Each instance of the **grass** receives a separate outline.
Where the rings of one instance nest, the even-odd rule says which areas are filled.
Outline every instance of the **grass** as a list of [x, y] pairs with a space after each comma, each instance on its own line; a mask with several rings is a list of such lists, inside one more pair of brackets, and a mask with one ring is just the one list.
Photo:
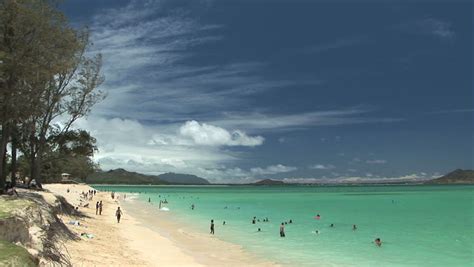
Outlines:
[[12, 198], [6, 197], [0, 197], [0, 219], [4, 219], [12, 216], [13, 211], [16, 210], [23, 209], [33, 204], [33, 202], [25, 199]]
[[16, 245], [0, 239], [0, 266], [23, 266], [27, 267], [32, 266], [37, 266], [37, 264], [32, 256], [28, 252], [27, 250], [22, 247]]

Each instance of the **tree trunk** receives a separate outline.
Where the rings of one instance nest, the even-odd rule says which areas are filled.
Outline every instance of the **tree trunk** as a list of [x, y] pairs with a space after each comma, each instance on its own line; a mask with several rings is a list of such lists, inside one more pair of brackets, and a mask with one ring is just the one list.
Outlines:
[[13, 186], [17, 185], [16, 184], [17, 163], [17, 152], [18, 142], [16, 134], [17, 134], [17, 131], [15, 131], [13, 135], [12, 133], [12, 141], [11, 162], [11, 181]]
[[36, 183], [38, 187], [42, 188], [42, 181], [41, 172], [43, 161], [43, 153], [46, 142], [46, 138], [40, 137], [39, 143], [37, 147], [36, 153], [36, 157], [34, 157], [34, 165], [32, 165], [32, 179], [35, 179]]
[[0, 158], [1, 156], [0, 165], [0, 194], [4, 192], [6, 181], [6, 175], [4, 175], [6, 172], [6, 166], [4, 158], [6, 154], [7, 149], [7, 145], [9, 138], [9, 132], [10, 130], [8, 124], [4, 122], [3, 124], [2, 122], [2, 134], [0, 140]]

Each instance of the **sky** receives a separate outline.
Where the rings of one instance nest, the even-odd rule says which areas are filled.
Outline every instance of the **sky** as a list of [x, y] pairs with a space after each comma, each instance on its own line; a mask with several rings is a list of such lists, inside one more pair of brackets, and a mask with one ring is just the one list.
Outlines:
[[425, 179], [436, 177], [458, 168], [472, 169], [474, 164], [473, 114], [473, 4], [469, 1], [343, 1], [155, 0], [69, 0], [60, 5], [74, 27], [90, 27], [92, 45], [88, 54], [100, 53], [104, 56], [103, 73], [107, 81], [99, 88], [107, 93], [107, 99], [94, 107], [90, 115], [77, 123], [76, 127], [88, 130], [98, 141], [99, 151], [94, 158], [104, 170], [119, 168], [149, 174], [172, 172], [196, 174], [213, 182], [240, 183], [269, 178], [295, 182], [330, 181], [363, 181], [373, 179]]

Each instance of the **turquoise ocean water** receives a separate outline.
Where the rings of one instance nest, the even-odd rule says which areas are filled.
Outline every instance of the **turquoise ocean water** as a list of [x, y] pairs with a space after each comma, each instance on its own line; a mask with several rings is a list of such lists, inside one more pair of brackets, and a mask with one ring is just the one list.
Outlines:
[[[93, 186], [100, 190], [111, 190], [128, 194], [141, 192], [137, 196], [142, 201], [152, 200], [151, 212], [158, 212], [158, 201], [167, 198], [169, 213], [182, 223], [190, 225], [198, 231], [208, 232], [210, 219], [214, 219], [216, 226], [216, 236], [224, 240], [238, 244], [254, 254], [290, 266], [474, 266], [474, 186], [305, 186], [258, 187], [254, 186]], [[293, 223], [285, 225], [286, 238], [279, 238], [279, 225], [292, 219]], [[383, 245], [377, 248], [372, 241], [378, 237], [382, 239]], [[261, 221], [254, 224], [250, 223], [255, 215]], [[318, 214], [322, 215], [320, 221], [313, 218]], [[353, 223], [357, 225], [357, 231], [352, 230]], [[196, 205], [194, 211], [189, 208], [192, 204]], [[263, 218], [268, 218], [270, 222], [262, 222]]]

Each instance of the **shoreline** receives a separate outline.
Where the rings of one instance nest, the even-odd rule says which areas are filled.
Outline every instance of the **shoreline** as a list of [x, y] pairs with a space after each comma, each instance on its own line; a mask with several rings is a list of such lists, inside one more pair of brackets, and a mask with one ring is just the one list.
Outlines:
[[[64, 244], [70, 256], [73, 266], [104, 266], [111, 265], [134, 266], [268, 266], [280, 266], [272, 262], [257, 258], [243, 250], [240, 246], [212, 237], [195, 232], [173, 222], [171, 218], [162, 212], [158, 214], [149, 214], [146, 204], [138, 200], [128, 199], [124, 200], [121, 194], [116, 194], [116, 199], [112, 200], [108, 192], [99, 192], [92, 200], [84, 202], [89, 204], [88, 208], [80, 207], [79, 211], [83, 212], [87, 217], [80, 221], [81, 227], [66, 223], [74, 219], [67, 216], [61, 218], [70, 230], [79, 235], [84, 231], [93, 235], [92, 239], [82, 238], [78, 241], [68, 241]], [[62, 196], [71, 204], [77, 207], [80, 203], [79, 194], [95, 188], [88, 185], [49, 184], [44, 187], [54, 194]], [[105, 203], [102, 215], [95, 215], [95, 203], [101, 200]], [[118, 206], [122, 207], [124, 213], [120, 223], [117, 223], [114, 214]], [[70, 192], [66, 193], [69, 187]]]
[[147, 229], [165, 237], [185, 253], [193, 258], [200, 264], [207, 266], [281, 266], [266, 259], [255, 256], [244, 250], [242, 246], [220, 239], [216, 236], [210, 235], [193, 229], [192, 225], [187, 225], [174, 220], [174, 214], [169, 214], [166, 212], [155, 210], [145, 202], [140, 200], [130, 198], [127, 194], [127, 200], [120, 200], [124, 211], [128, 213], [141, 225], [137, 225]]

